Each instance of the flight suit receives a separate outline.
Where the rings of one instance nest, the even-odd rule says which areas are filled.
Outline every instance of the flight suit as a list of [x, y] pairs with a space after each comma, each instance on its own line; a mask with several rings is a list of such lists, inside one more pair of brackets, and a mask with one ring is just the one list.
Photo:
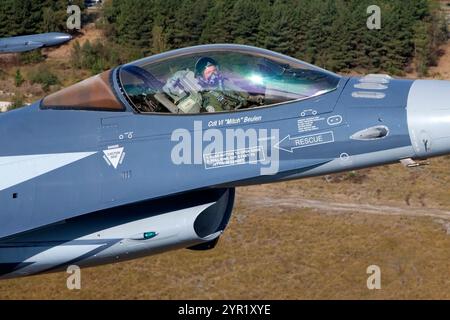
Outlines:
[[202, 92], [202, 112], [210, 112], [231, 111], [247, 107], [251, 102], [261, 105], [263, 104], [263, 98], [260, 96], [252, 96], [242, 91], [242, 89], [237, 88], [233, 88], [230, 84], [226, 83], [217, 88], [212, 88], [208, 90]]
[[221, 92], [215, 90], [205, 91], [202, 95], [203, 100], [202, 103], [202, 112], [210, 112], [229, 111], [234, 110], [245, 105], [246, 105], [246, 99], [237, 94], [231, 93], [225, 94]]

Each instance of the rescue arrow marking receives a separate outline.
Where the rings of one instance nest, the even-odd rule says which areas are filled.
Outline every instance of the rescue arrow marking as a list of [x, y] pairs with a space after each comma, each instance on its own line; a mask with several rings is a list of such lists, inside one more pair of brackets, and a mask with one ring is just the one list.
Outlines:
[[296, 149], [307, 147], [334, 142], [334, 133], [331, 131], [309, 135], [294, 137], [288, 135], [273, 146], [276, 148], [288, 152], [292, 153]]

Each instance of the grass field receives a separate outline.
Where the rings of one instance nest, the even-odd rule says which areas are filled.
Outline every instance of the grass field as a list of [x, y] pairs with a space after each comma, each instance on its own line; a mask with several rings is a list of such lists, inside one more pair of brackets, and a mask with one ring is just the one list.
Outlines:
[[[450, 192], [448, 185], [449, 159], [439, 158], [431, 161], [431, 166], [415, 169], [408, 169], [395, 165], [336, 175], [325, 178], [314, 178], [283, 183], [238, 189], [236, 208], [229, 226], [215, 250], [204, 252], [181, 250], [121, 263], [82, 270], [82, 291], [69, 291], [66, 287], [67, 274], [61, 273], [0, 281], [0, 299], [107, 299], [320, 299], [450, 298], [450, 237], [447, 233], [447, 218], [418, 217], [382, 211], [375, 214], [304, 208], [288, 203], [277, 205], [276, 200], [280, 197], [297, 196], [299, 200], [315, 198], [326, 203], [335, 201], [358, 204], [370, 203], [404, 208], [406, 212], [417, 210], [425, 212], [431, 208], [450, 208]], [[374, 264], [381, 268], [382, 290], [368, 290], [366, 268]]]

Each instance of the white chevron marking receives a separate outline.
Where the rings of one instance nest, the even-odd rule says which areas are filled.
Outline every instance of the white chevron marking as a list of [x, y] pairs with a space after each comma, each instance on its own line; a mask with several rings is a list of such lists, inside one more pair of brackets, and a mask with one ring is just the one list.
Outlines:
[[43, 154], [37, 155], [14, 156], [0, 157], [0, 191], [29, 180], [67, 165], [97, 153], [98, 152], [80, 152], [76, 153]]

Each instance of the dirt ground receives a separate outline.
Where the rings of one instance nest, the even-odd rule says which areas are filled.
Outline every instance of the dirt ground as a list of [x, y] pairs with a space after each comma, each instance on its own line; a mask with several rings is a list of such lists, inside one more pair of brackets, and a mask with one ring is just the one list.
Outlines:
[[95, 23], [90, 24], [83, 27], [82, 33], [76, 36], [75, 39], [67, 43], [56, 48], [51, 48], [46, 50], [45, 54], [51, 59], [61, 59], [63, 60], [70, 56], [73, 44], [74, 41], [78, 41], [82, 46], [86, 41], [90, 41], [91, 43], [95, 43], [95, 41], [100, 40], [104, 38], [102, 30], [95, 28]]

